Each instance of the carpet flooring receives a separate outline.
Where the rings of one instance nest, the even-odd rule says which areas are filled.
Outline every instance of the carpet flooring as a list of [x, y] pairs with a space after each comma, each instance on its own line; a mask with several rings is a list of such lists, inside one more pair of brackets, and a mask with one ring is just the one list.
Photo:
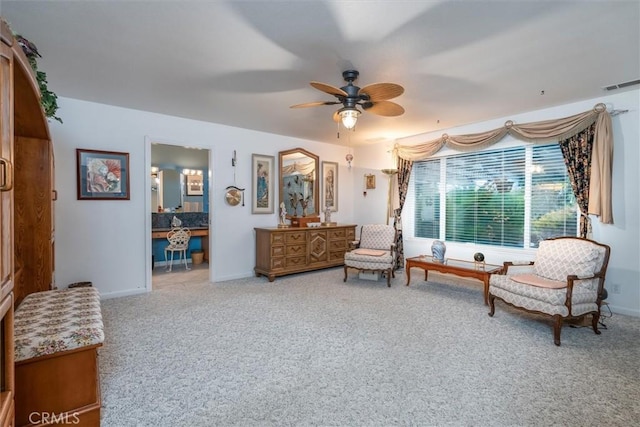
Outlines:
[[103, 426], [629, 426], [640, 421], [640, 318], [618, 315], [607, 318], [601, 336], [586, 327], [562, 327], [562, 347], [554, 346], [550, 321], [516, 311], [498, 302], [494, 318], [488, 317], [480, 284], [423, 282], [416, 273], [409, 288], [401, 271], [388, 289], [385, 281], [360, 280], [355, 270], [343, 284], [343, 270], [338, 268], [277, 278], [272, 284], [263, 276], [217, 283], [180, 283], [143, 295], [106, 300], [102, 303], [106, 340], [100, 351]]

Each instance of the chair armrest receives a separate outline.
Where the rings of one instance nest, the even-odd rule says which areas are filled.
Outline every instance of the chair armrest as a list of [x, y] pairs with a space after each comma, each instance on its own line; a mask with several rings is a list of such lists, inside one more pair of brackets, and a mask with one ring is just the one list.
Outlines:
[[510, 267], [512, 271], [516, 269], [527, 271], [531, 271], [530, 267], [534, 265], [534, 261], [504, 261], [503, 264], [503, 268], [499, 274], [508, 275]]

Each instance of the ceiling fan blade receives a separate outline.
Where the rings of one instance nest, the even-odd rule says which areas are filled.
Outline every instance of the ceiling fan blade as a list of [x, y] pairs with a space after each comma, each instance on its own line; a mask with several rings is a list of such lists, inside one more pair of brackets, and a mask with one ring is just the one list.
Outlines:
[[314, 88], [324, 92], [332, 95], [337, 96], [347, 97], [348, 95], [345, 91], [341, 89], [324, 83], [312, 81], [310, 84]]
[[303, 108], [319, 106], [326, 105], [331, 105], [340, 104], [340, 102], [336, 101], [315, 101], [317, 102], [312, 102], [300, 104], [298, 104], [290, 106], [290, 108]]
[[389, 101], [380, 101], [376, 102], [372, 102], [370, 106], [368, 102], [362, 105], [366, 111], [377, 115], [390, 117], [402, 115], [405, 111], [403, 107], [396, 103]]
[[335, 112], [334, 113], [332, 117], [333, 121], [338, 122], [340, 122], [341, 118], [340, 113], [339, 115], [339, 110]]
[[386, 100], [394, 98], [404, 93], [404, 88], [398, 84], [390, 83], [375, 83], [364, 87], [359, 90], [359, 95], [365, 94], [369, 96], [369, 100], [373, 102]]

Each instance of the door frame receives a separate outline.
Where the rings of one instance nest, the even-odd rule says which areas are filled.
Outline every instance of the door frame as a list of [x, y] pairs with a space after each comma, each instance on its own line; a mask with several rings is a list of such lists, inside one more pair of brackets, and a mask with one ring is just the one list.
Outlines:
[[146, 292], [152, 292], [152, 267], [151, 263], [152, 255], [152, 239], [151, 237], [152, 225], [151, 215], [153, 212], [151, 205], [152, 192], [151, 187], [151, 147], [153, 143], [177, 146], [187, 148], [196, 148], [208, 150], [208, 168], [207, 172], [209, 180], [208, 193], [208, 211], [209, 237], [208, 241], [209, 247], [209, 281], [212, 282], [214, 277], [213, 264], [212, 260], [214, 256], [213, 247], [214, 236], [213, 232], [213, 200], [212, 195], [214, 186], [212, 166], [214, 163], [213, 149], [209, 146], [182, 142], [180, 141], [145, 136], [145, 177], [144, 181], [145, 189], [144, 218], [145, 230], [144, 234], [145, 242], [145, 288]]

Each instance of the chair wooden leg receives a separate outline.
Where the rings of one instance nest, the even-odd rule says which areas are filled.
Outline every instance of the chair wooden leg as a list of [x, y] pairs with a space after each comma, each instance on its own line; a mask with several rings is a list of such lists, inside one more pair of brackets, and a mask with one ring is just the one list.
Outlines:
[[556, 346], [560, 346], [560, 336], [563, 319], [561, 315], [555, 315], [553, 316], [555, 321], [554, 324], [554, 343]]
[[592, 329], [594, 330], [595, 334], [601, 334], [601, 332], [598, 328], [598, 324], [600, 315], [599, 313], [594, 313], [592, 316]]
[[491, 317], [493, 317], [495, 313], [495, 296], [491, 294], [489, 294], [489, 300], [490, 312], [487, 314]]
[[390, 282], [392, 273], [392, 269], [388, 269], [390, 270], [387, 270], [387, 275], [386, 273], [387, 279], [387, 286], [390, 287]]
[[343, 282], [346, 282], [347, 278], [347, 272], [348, 268], [346, 264], [344, 267], [344, 277]]

